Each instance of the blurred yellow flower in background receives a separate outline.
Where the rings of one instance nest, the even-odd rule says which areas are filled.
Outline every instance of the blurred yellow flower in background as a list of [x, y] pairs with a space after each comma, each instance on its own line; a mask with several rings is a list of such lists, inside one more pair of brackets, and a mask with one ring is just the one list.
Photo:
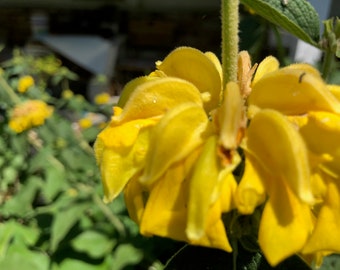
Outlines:
[[74, 96], [74, 92], [73, 91], [69, 89], [66, 89], [62, 91], [61, 96], [61, 97], [65, 99], [69, 99], [73, 97]]
[[32, 76], [26, 75], [28, 76], [23, 76], [19, 78], [18, 85], [18, 91], [21, 93], [25, 93], [28, 89], [34, 85], [34, 80]]
[[90, 128], [93, 124], [91, 119], [89, 118], [85, 118], [87, 117], [83, 118], [82, 118], [79, 120], [78, 121], [79, 126], [83, 129], [85, 129]]
[[106, 92], [102, 92], [104, 93], [101, 93], [95, 96], [94, 100], [95, 104], [101, 105], [106, 104], [110, 102], [110, 98], [111, 98], [110, 94]]
[[20, 133], [35, 126], [39, 126], [44, 124], [46, 119], [52, 115], [53, 111], [53, 107], [49, 106], [44, 102], [40, 100], [29, 100], [24, 102], [17, 105], [16, 106], [11, 113], [9, 123], [9, 127], [16, 132]]

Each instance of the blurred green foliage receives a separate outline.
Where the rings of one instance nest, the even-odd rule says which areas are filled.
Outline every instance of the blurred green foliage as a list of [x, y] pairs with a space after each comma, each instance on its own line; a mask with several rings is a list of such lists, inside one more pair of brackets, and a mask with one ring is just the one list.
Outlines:
[[[37, 58], [25, 55], [16, 49], [12, 59], [2, 64], [0, 82], [0, 269], [13, 270], [71, 270], [80, 269], [84, 270], [153, 269], [161, 269], [165, 259], [169, 257], [172, 248], [179, 245], [169, 240], [150, 238], [142, 238], [138, 233], [138, 228], [128, 217], [122, 196], [112, 204], [103, 204], [102, 199], [102, 189], [99, 173], [91, 145], [108, 118], [112, 113], [112, 104], [97, 105], [89, 103], [82, 95], [70, 95], [59, 98], [54, 97], [50, 87], [58, 85], [70, 93], [67, 81], [71, 79], [77, 79], [77, 75], [62, 65], [60, 61], [52, 55]], [[17, 134], [9, 128], [8, 123], [12, 109], [19, 102], [31, 99], [40, 99], [54, 107], [54, 113], [44, 124]], [[19, 78], [24, 75], [33, 76], [35, 83], [26, 92], [20, 93], [16, 90]], [[89, 113], [94, 116], [93, 123], [90, 127], [82, 128], [77, 121]]]

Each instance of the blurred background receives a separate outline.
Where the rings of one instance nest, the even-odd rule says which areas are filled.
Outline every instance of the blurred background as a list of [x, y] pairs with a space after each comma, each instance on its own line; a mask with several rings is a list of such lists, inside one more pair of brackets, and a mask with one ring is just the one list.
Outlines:
[[[37, 56], [53, 53], [62, 60], [64, 64], [79, 75], [79, 80], [73, 85], [74, 90], [78, 90], [90, 99], [98, 92], [106, 88], [114, 95], [118, 95], [125, 82], [138, 75], [147, 73], [154, 68], [154, 62], [162, 58], [176, 46], [192, 46], [204, 51], [210, 50], [218, 54], [220, 50], [220, 41], [219, 0], [165, 0], [161, 1], [151, 0], [36, 0], [29, 1], [20, 0], [0, 0], [0, 41], [5, 47], [0, 54], [0, 62], [10, 57], [13, 48], [19, 46], [28, 53]], [[307, 51], [303, 48], [296, 52], [297, 40], [287, 34], [280, 32], [282, 36], [280, 41], [270, 25], [242, 9], [243, 18], [241, 24], [241, 49], [249, 50], [255, 62], [268, 52], [281, 57], [288, 57], [292, 60]], [[340, 7], [339, 1], [325, 0], [326, 1], [312, 0], [311, 3], [317, 8], [321, 18], [324, 19], [330, 16], [335, 16]], [[104, 75], [108, 79], [105, 83], [98, 81], [98, 75]]]

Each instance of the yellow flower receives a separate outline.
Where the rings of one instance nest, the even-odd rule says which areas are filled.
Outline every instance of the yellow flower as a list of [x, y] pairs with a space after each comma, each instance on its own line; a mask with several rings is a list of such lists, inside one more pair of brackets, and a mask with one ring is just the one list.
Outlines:
[[82, 118], [78, 120], [78, 123], [81, 128], [84, 129], [90, 128], [93, 124], [91, 119], [86, 117], [84, 118]]
[[[313, 171], [316, 177], [313, 181], [322, 181], [320, 182], [314, 182], [317, 188], [315, 191], [321, 201], [317, 208], [313, 209], [317, 217], [315, 227], [311, 236], [302, 252], [307, 254], [321, 252], [340, 252], [340, 248], [338, 244], [340, 240], [340, 235], [339, 231], [340, 223], [340, 185], [339, 181], [340, 171], [339, 167], [340, 157], [340, 147], [338, 140], [340, 133], [340, 115], [328, 112], [317, 111], [313, 111], [304, 116], [305, 121], [300, 121], [299, 129], [300, 133], [305, 141], [309, 150], [314, 155]], [[326, 233], [332, 230], [332, 234]]]
[[[323, 257], [332, 252], [339, 252], [340, 235], [335, 233], [334, 239], [322, 238], [328, 225], [333, 230], [339, 230], [340, 197], [339, 170], [340, 152], [337, 141], [340, 135], [340, 102], [336, 93], [340, 92], [338, 87], [326, 85], [317, 70], [307, 64], [295, 64], [282, 68], [274, 57], [268, 57], [258, 66], [251, 66], [249, 54], [245, 51], [239, 54], [237, 82], [229, 82], [223, 87], [221, 63], [212, 52], [204, 53], [189, 47], [181, 47], [171, 52], [163, 61], [156, 62], [156, 70], [149, 75], [135, 79], [126, 85], [110, 123], [98, 136], [95, 145], [96, 158], [100, 168], [106, 202], [111, 202], [123, 191], [130, 217], [139, 224], [142, 235], [168, 237], [193, 244], [233, 251], [221, 215], [236, 208], [240, 214], [251, 215], [260, 204], [264, 207], [259, 224], [258, 239], [259, 245], [269, 263], [274, 266], [295, 253], [309, 260], [313, 258], [319, 266]], [[240, 162], [239, 147], [244, 153], [244, 172], [239, 182], [234, 179], [233, 172]]]
[[110, 93], [102, 92], [104, 93], [101, 93], [95, 96], [94, 101], [95, 103], [99, 105], [106, 104], [110, 101], [110, 97], [112, 97], [108, 94]]
[[44, 102], [40, 100], [28, 100], [16, 106], [12, 112], [10, 118], [9, 123], [9, 127], [16, 132], [19, 133], [32, 127], [37, 126], [43, 125], [46, 119], [52, 115], [53, 109], [51, 106], [49, 106]]
[[[339, 191], [325, 179], [335, 175], [338, 132], [336, 126], [340, 125], [338, 114], [340, 110], [340, 104], [324, 82], [316, 69], [306, 64], [295, 64], [279, 69], [278, 61], [273, 57], [268, 57], [259, 65], [251, 86], [252, 90], [247, 100], [248, 106], [248, 116], [251, 120], [243, 141], [241, 145], [245, 152], [246, 159], [244, 175], [236, 191], [236, 204], [240, 212], [244, 214], [251, 214], [257, 206], [265, 202], [259, 229], [259, 244], [264, 254], [271, 265], [276, 265], [283, 260], [296, 253], [307, 255], [314, 254], [318, 264], [323, 255], [333, 252], [339, 252], [334, 243], [340, 239], [338, 235], [330, 241], [325, 240], [326, 226], [339, 227], [338, 218], [339, 209], [334, 202], [338, 200]], [[315, 204], [325, 197], [315, 221]], [[324, 171], [330, 174], [326, 178]], [[332, 194], [332, 198], [328, 198], [327, 194]]]
[[[239, 206], [239, 211], [248, 214], [252, 212], [256, 206], [264, 202], [264, 193], [268, 196], [262, 215], [259, 230], [259, 244], [270, 265], [276, 265], [284, 259], [298, 252], [303, 248], [312, 229], [313, 224], [310, 206], [313, 202], [313, 197], [310, 184], [310, 174], [307, 149], [299, 133], [283, 115], [276, 111], [268, 109], [264, 109], [257, 113], [251, 121], [247, 131], [243, 147], [245, 151], [247, 161], [244, 175], [238, 188], [236, 201]], [[253, 171], [248, 174], [248, 170]]]
[[69, 89], [65, 89], [67, 90], [63, 90], [61, 94], [62, 98], [67, 99], [69, 99], [73, 97], [74, 95], [73, 91]]
[[116, 110], [109, 126], [99, 134], [95, 144], [96, 157], [101, 170], [106, 201], [112, 201], [123, 189], [130, 215], [140, 226], [141, 234], [164, 236], [194, 244], [213, 247], [231, 251], [221, 215], [233, 208], [233, 193], [236, 188], [236, 183], [231, 173], [239, 161], [236, 151], [227, 156], [218, 139], [219, 128], [217, 122], [209, 120], [213, 115], [221, 100], [221, 66], [216, 56], [211, 53], [203, 53], [190, 47], [181, 47], [169, 54], [162, 62], [158, 62], [156, 71], [148, 76], [135, 79], [126, 86], [118, 104], [124, 107]]
[[21, 93], [25, 93], [28, 89], [34, 85], [34, 80], [31, 76], [27, 75], [27, 76], [20, 77], [18, 83], [18, 91]]

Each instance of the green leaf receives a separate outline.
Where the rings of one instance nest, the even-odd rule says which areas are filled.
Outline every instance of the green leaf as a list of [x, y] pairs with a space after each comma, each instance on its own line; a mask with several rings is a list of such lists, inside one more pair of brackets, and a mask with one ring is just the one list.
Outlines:
[[270, 22], [279, 26], [302, 40], [315, 46], [318, 46], [320, 31], [320, 20], [317, 12], [309, 2], [304, 0], [287, 0], [285, 5], [284, 0], [241, 0], [242, 3]]
[[103, 257], [112, 250], [112, 248], [116, 245], [117, 241], [116, 239], [110, 239], [106, 236], [105, 235], [95, 231], [85, 231], [74, 239], [71, 244], [74, 249], [80, 252], [84, 252], [88, 254], [90, 257], [95, 258], [99, 258]]
[[86, 209], [89, 208], [89, 203], [83, 203], [75, 202], [71, 204], [66, 208], [66, 207], [56, 212], [53, 222], [51, 230], [51, 240], [50, 247], [51, 251], [55, 251], [57, 249], [58, 245], [63, 239], [70, 230], [78, 221], [83, 214]]
[[106, 261], [99, 265], [90, 264], [79, 260], [68, 258], [64, 260], [63, 260], [61, 264], [58, 267], [55, 263], [53, 266], [52, 270], [98, 270], [104, 270], [111, 269], [109, 263]]
[[130, 244], [122, 244], [117, 247], [117, 248], [113, 256], [113, 264], [111, 270], [120, 270], [129, 265], [136, 265], [142, 261], [143, 255], [142, 251], [136, 248]]
[[40, 252], [33, 251], [29, 250], [26, 246], [19, 242], [15, 242], [9, 248], [5, 258], [0, 261], [0, 269], [13, 270], [49, 270], [49, 259], [47, 255]]
[[6, 221], [8, 222], [0, 224], [0, 260], [4, 258], [12, 242], [21, 243], [25, 245], [30, 246], [34, 244], [37, 240], [39, 236], [39, 230], [33, 227], [28, 227], [21, 224], [13, 220]]
[[58, 166], [48, 166], [46, 169], [46, 181], [44, 186], [42, 190], [45, 198], [48, 202], [52, 201], [55, 196], [65, 188], [66, 184], [65, 178], [66, 178], [65, 172], [63, 168]]
[[322, 265], [320, 269], [319, 267], [319, 270], [336, 270], [340, 269], [340, 255], [338, 254], [334, 254], [327, 257], [325, 257]]
[[7, 249], [10, 243], [10, 241], [13, 236], [14, 230], [14, 226], [8, 222], [9, 223], [6, 223], [0, 224], [0, 260], [4, 257], [7, 251]]
[[42, 179], [36, 176], [31, 176], [27, 181], [24, 186], [20, 186], [20, 190], [13, 196], [1, 206], [2, 211], [3, 215], [7, 216], [12, 215], [24, 216], [26, 213], [32, 209], [32, 204], [36, 196], [37, 192], [40, 188], [42, 184]]

